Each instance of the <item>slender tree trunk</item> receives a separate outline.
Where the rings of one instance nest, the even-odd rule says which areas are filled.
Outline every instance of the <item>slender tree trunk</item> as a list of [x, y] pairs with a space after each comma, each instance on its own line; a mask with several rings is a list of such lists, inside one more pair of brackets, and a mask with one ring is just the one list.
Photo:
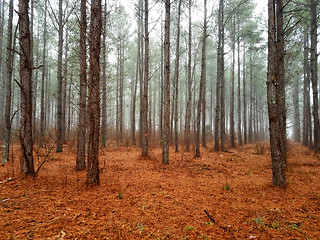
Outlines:
[[174, 111], [174, 132], [175, 146], [175, 150], [177, 153], [179, 149], [178, 128], [178, 109], [179, 89], [179, 78], [180, 54], [180, 36], [181, 32], [180, 28], [181, 14], [181, 8], [182, 0], [179, 0], [178, 5], [178, 11], [177, 30], [177, 37], [176, 50], [175, 69], [174, 77], [175, 79], [175, 90], [174, 88], [175, 94], [175, 99], [174, 106], [175, 104]]
[[244, 140], [244, 144], [247, 144], [247, 113], [246, 90], [246, 46], [244, 41], [243, 46], [243, 81], [243, 130]]
[[[0, 85], [0, 131], [5, 130], [1, 127], [4, 126], [3, 122], [4, 106], [5, 108], [4, 103], [5, 99], [4, 98], [6, 90], [5, 89], [5, 83], [3, 71], [3, 64], [4, 66], [3, 60], [3, 56], [4, 55], [0, 54], [0, 80], [1, 78]], [[3, 44], [4, 26], [4, 1], [2, 0], [0, 0], [0, 51], [1, 53], [4, 52], [3, 49]]]
[[220, 65], [219, 76], [221, 85], [220, 86], [221, 90], [220, 99], [221, 97], [220, 103], [221, 107], [220, 124], [220, 130], [221, 146], [221, 150], [224, 150], [226, 141], [225, 124], [225, 91], [224, 64], [224, 0], [220, 0], [219, 8], [220, 12], [220, 25], [219, 23], [220, 29], [220, 33], [219, 35], [221, 39], [220, 40]]
[[273, 185], [279, 187], [286, 187], [286, 181], [285, 171], [286, 161], [286, 140], [284, 135], [285, 129], [282, 129], [285, 124], [285, 105], [285, 95], [284, 90], [285, 86], [284, 69], [284, 47], [283, 24], [283, 18], [282, 11], [283, 13], [282, 0], [269, 0], [268, 3], [268, 67], [267, 90], [267, 95], [269, 119], [270, 143], [272, 163]]
[[[40, 117], [40, 130], [39, 143], [39, 147], [42, 148], [44, 143], [45, 129], [45, 100], [45, 85], [46, 67], [46, 62], [47, 42], [47, 21], [44, 21], [43, 43], [43, 48], [42, 65], [43, 63], [42, 69], [41, 88], [41, 100], [40, 106], [41, 104]], [[44, 19], [47, 19], [47, 11], [44, 11]], [[47, 0], [45, 0], [45, 9], [47, 9]]]
[[106, 63], [107, 53], [106, 55], [107, 48], [106, 44], [107, 18], [107, 1], [105, 0], [104, 5], [103, 29], [102, 38], [102, 50], [103, 48], [102, 57], [102, 106], [101, 113], [102, 117], [101, 122], [101, 146], [103, 149], [106, 145], [106, 124], [107, 120], [106, 107], [106, 96], [107, 98], [106, 91], [106, 83], [107, 79], [106, 74], [106, 67], [107, 61]]
[[162, 163], [166, 165], [169, 164], [169, 155], [170, 121], [170, 0], [166, 0], [165, 3], [165, 26], [164, 49], [164, 125], [162, 139]]
[[148, 0], [145, 0], [144, 13], [145, 11], [145, 20], [144, 24], [145, 30], [144, 28], [145, 33], [144, 40], [145, 46], [144, 71], [144, 76], [143, 97], [143, 102], [142, 109], [143, 107], [142, 116], [142, 132], [143, 130], [142, 138], [142, 154], [143, 156], [147, 156], [148, 152], [148, 92], [149, 70], [149, 27], [148, 29], [149, 21], [148, 22], [149, 15], [149, 9]]
[[101, 37], [102, 20], [101, 13], [101, 0], [91, 0], [91, 11], [90, 34], [90, 58], [89, 81], [89, 124], [89, 130], [88, 153], [88, 160], [87, 177], [86, 184], [95, 184], [99, 185], [99, 137], [100, 115], [100, 59]]
[[250, 49], [250, 85], [249, 109], [249, 116], [248, 133], [248, 139], [249, 143], [252, 143], [253, 141], [253, 130], [254, 126], [253, 121], [253, 62], [252, 49]]
[[77, 141], [77, 151], [76, 166], [76, 170], [81, 170], [85, 169], [86, 165], [85, 161], [86, 155], [86, 124], [87, 117], [86, 112], [87, 80], [87, 75], [86, 52], [86, 31], [87, 27], [86, 12], [86, 0], [81, 0], [81, 4], [80, 9], [81, 7], [80, 31], [80, 51], [79, 55], [80, 59], [80, 82], [79, 105], [79, 113]]
[[20, 169], [21, 173], [26, 175], [30, 175], [34, 174], [33, 153], [32, 119], [32, 61], [31, 55], [30, 26], [28, 11], [29, 4], [29, 0], [19, 0], [19, 31], [20, 35], [19, 39], [20, 43], [20, 69], [21, 105], [20, 132], [21, 148]]
[[62, 90], [63, 92], [62, 99], [62, 143], [64, 143], [65, 142], [67, 138], [66, 135], [66, 126], [67, 121], [66, 117], [67, 107], [67, 95], [68, 75], [68, 61], [69, 41], [69, 36], [67, 27], [66, 26], [65, 35], [65, 42], [64, 59], [63, 72], [63, 76], [62, 85], [63, 83]]
[[63, 144], [63, 113], [63, 82], [62, 70], [63, 38], [63, 29], [62, 14], [63, 16], [62, 4], [63, 0], [59, 0], [59, 16], [58, 22], [59, 26], [58, 33], [59, 37], [58, 46], [58, 54], [57, 75], [58, 80], [57, 87], [57, 143], [56, 152], [62, 152], [63, 150], [62, 144]]
[[308, 34], [308, 32], [307, 27], [304, 31], [304, 100], [303, 107], [304, 105], [303, 114], [303, 145], [311, 147], [312, 143], [312, 131], [310, 103], [310, 74], [309, 55]]
[[300, 117], [299, 100], [299, 80], [297, 77], [294, 81], [293, 98], [294, 114], [293, 118], [294, 122], [293, 125], [294, 137], [294, 141], [299, 142], [300, 142]]
[[318, 85], [318, 78], [317, 49], [317, 4], [316, 0], [310, 0], [310, 6], [311, 20], [310, 24], [311, 26], [311, 33], [310, 31], [311, 39], [311, 46], [310, 50], [311, 54], [310, 61], [310, 66], [311, 78], [313, 93], [313, 107], [314, 129], [314, 146], [317, 150], [320, 146], [320, 133], [319, 112]]
[[234, 148], [235, 146], [235, 131], [234, 112], [234, 89], [235, 69], [235, 19], [233, 16], [232, 21], [231, 38], [232, 50], [232, 54], [231, 73], [231, 80], [230, 78], [231, 83], [231, 87], [230, 106], [230, 139], [231, 147]]
[[10, 141], [11, 135], [11, 109], [12, 87], [12, 83], [13, 63], [12, 38], [12, 34], [13, 26], [12, 28], [13, 14], [13, 0], [10, 0], [9, 9], [8, 31], [7, 38], [7, 49], [6, 54], [7, 52], [6, 67], [6, 92], [5, 111], [5, 115], [4, 136], [4, 140], [2, 158], [2, 163], [8, 162], [9, 158]]
[[[197, 114], [196, 121], [197, 121], [196, 126], [196, 148], [195, 157], [198, 158], [200, 157], [200, 123], [201, 113], [203, 101], [203, 95], [205, 95], [204, 87], [206, 75], [206, 48], [207, 28], [207, 0], [204, 0], [204, 23], [203, 27], [202, 46], [202, 51], [201, 70], [200, 83], [199, 94], [197, 110]], [[204, 111], [202, 111], [202, 114], [204, 114]]]
[[142, 148], [144, 131], [143, 124], [143, 116], [144, 116], [143, 112], [144, 100], [143, 96], [144, 86], [144, 80], [143, 82], [144, 76], [144, 58], [143, 60], [144, 52], [144, 40], [143, 42], [144, 35], [143, 26], [144, 6], [143, 1], [145, 0], [138, 0], [139, 7], [138, 8], [139, 13], [138, 16], [139, 16], [138, 23], [140, 26], [140, 34], [138, 38], [139, 43], [140, 47], [139, 57], [140, 61], [139, 68], [139, 72], [140, 82], [139, 80], [140, 88], [140, 104], [139, 133], [139, 144]]
[[206, 76], [206, 69], [207, 71], [206, 64], [206, 49], [207, 29], [207, 19], [206, 21], [207, 15], [207, 11], [206, 7], [207, 3], [207, 0], [204, 0], [204, 9], [205, 13], [204, 20], [204, 29], [203, 35], [204, 33], [203, 40], [203, 44], [202, 51], [204, 51], [204, 53], [202, 53], [202, 68], [205, 68], [200, 71], [203, 71], [203, 91], [201, 99], [202, 103], [201, 102], [202, 114], [202, 146], [205, 147], [206, 147], [206, 81], [207, 83]]
[[190, 136], [191, 112], [191, 108], [192, 94], [191, 90], [192, 86], [191, 65], [191, 57], [192, 34], [191, 15], [191, 0], [189, 0], [189, 26], [188, 45], [188, 64], [187, 77], [187, 100], [186, 113], [185, 132], [185, 137], [186, 151], [190, 151]]
[[[242, 145], [242, 135], [241, 130], [242, 126], [241, 117], [241, 85], [240, 68], [240, 37], [238, 36], [237, 46], [238, 54], [238, 89], [237, 97], [238, 99], [238, 144], [241, 145]], [[238, 23], [238, 35], [239, 33], [239, 25]]]

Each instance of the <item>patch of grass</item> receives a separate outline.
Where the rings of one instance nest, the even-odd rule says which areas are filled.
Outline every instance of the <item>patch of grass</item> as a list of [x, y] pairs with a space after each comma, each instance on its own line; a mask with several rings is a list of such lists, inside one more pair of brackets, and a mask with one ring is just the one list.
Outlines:
[[200, 239], [206, 239], [207, 240], [209, 238], [204, 234], [203, 233], [197, 237]]
[[257, 217], [252, 220], [258, 225], [264, 225], [264, 223], [261, 217]]
[[207, 222], [205, 224], [209, 225], [213, 225], [215, 224], [211, 222]]
[[123, 194], [120, 188], [118, 191], [118, 197], [119, 199], [123, 199]]
[[230, 184], [226, 181], [225, 185], [224, 186], [224, 190], [230, 190], [231, 188], [230, 189]]
[[144, 230], [144, 226], [143, 223], [138, 223], [137, 228], [142, 232]]
[[276, 222], [272, 222], [271, 227], [275, 229], [277, 229], [281, 226], [280, 225], [279, 223], [275, 221]]
[[190, 231], [194, 230], [196, 228], [192, 226], [187, 226], [186, 225], [185, 230]]

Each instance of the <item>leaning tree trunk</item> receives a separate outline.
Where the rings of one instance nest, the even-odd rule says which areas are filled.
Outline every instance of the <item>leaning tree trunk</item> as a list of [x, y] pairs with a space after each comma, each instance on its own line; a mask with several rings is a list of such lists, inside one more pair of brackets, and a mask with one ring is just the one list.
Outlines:
[[20, 45], [20, 72], [21, 104], [20, 132], [21, 148], [20, 169], [21, 173], [26, 175], [30, 175], [34, 174], [33, 154], [32, 117], [32, 69], [30, 33], [30, 27], [28, 11], [29, 4], [29, 0], [19, 0], [19, 31], [20, 35], [19, 39]]
[[165, 3], [165, 25], [164, 48], [164, 122], [162, 140], [162, 163], [166, 165], [167, 164], [169, 164], [169, 155], [170, 121], [170, 0], [166, 0]]
[[268, 65], [267, 88], [267, 96], [269, 120], [270, 144], [272, 163], [273, 185], [279, 187], [286, 187], [286, 181], [285, 171], [286, 161], [286, 136], [282, 134], [285, 133], [285, 118], [286, 111], [285, 110], [285, 94], [284, 90], [285, 86], [284, 69], [284, 47], [283, 24], [283, 15], [282, 0], [268, 0]]
[[101, 30], [102, 26], [101, 11], [101, 0], [91, 0], [91, 11], [90, 34], [90, 58], [89, 81], [89, 87], [88, 85], [89, 93], [89, 130], [88, 153], [88, 160], [87, 177], [86, 184], [95, 184], [99, 185], [99, 137], [100, 115], [100, 66]]
[[13, 0], [10, 0], [9, 11], [8, 29], [7, 46], [7, 51], [6, 68], [7, 66], [6, 73], [6, 92], [5, 113], [4, 140], [2, 157], [2, 161], [3, 163], [8, 162], [9, 158], [10, 139], [11, 137], [11, 108], [12, 84], [13, 62], [12, 40], [12, 31], [13, 9]]
[[81, 0], [81, 9], [80, 32], [80, 55], [79, 53], [80, 59], [80, 85], [79, 108], [79, 113], [77, 143], [77, 151], [76, 166], [76, 170], [80, 170], [85, 169], [86, 165], [85, 163], [86, 153], [86, 122], [87, 118], [86, 113], [86, 106], [87, 84], [87, 79], [86, 75], [87, 71], [86, 58], [86, 31], [87, 27], [86, 14], [86, 0]]

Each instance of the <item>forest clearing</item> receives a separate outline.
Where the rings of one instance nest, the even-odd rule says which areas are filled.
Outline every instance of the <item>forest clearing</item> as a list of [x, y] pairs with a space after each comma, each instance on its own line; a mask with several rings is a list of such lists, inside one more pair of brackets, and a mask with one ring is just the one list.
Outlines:
[[[100, 186], [91, 187], [85, 185], [86, 171], [75, 171], [76, 150], [65, 144], [63, 153], [52, 153], [34, 180], [19, 174], [19, 147], [15, 144], [13, 154], [15, 174], [11, 181], [3, 182], [12, 177], [12, 158], [8, 163], [0, 165], [0, 239], [319, 239], [320, 233], [319, 219], [320, 215], [320, 160], [307, 148], [291, 142], [288, 149], [287, 182], [286, 189], [272, 187], [272, 173], [269, 147], [268, 143], [247, 144], [225, 152], [215, 152], [210, 147], [201, 149], [203, 158], [195, 158], [192, 152], [175, 152], [170, 148], [170, 165], [161, 165], [161, 148], [153, 148], [148, 157], [142, 158], [140, 147], [126, 146], [121, 147], [109, 145], [100, 152]], [[35, 153], [35, 169], [41, 163], [46, 154], [42, 151]], [[211, 216], [211, 220], [204, 210]]]

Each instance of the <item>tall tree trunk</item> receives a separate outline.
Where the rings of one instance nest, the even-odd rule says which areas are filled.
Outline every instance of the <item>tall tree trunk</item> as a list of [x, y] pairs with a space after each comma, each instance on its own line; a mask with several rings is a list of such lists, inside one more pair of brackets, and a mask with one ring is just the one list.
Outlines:
[[86, 111], [87, 81], [87, 75], [86, 52], [86, 31], [87, 27], [86, 12], [86, 0], [81, 0], [81, 4], [80, 9], [81, 9], [80, 32], [80, 50], [79, 54], [80, 60], [80, 82], [79, 105], [79, 113], [77, 141], [77, 151], [76, 166], [76, 170], [83, 170], [86, 166], [85, 162], [86, 154], [86, 124], [87, 117], [86, 115]]
[[247, 115], [246, 90], [246, 46], [244, 41], [243, 46], [243, 81], [243, 130], [244, 140], [244, 144], [247, 144]]
[[205, 10], [204, 17], [204, 24], [203, 35], [204, 33], [203, 40], [203, 44], [202, 51], [204, 51], [204, 53], [202, 53], [202, 67], [203, 75], [201, 74], [203, 78], [203, 90], [201, 99], [202, 117], [202, 146], [205, 147], [206, 147], [206, 81], [207, 83], [206, 76], [206, 69], [207, 71], [206, 64], [206, 49], [207, 29], [207, 19], [206, 21], [207, 15], [207, 10], [206, 8], [207, 4], [207, 0], [204, 0], [204, 12]]
[[178, 10], [177, 29], [176, 52], [175, 67], [175, 71], [174, 75], [175, 81], [175, 90], [174, 88], [175, 93], [174, 106], [175, 104], [174, 111], [174, 132], [175, 146], [175, 150], [177, 153], [179, 148], [178, 129], [178, 109], [179, 89], [179, 80], [180, 52], [180, 36], [181, 32], [180, 28], [181, 14], [181, 8], [182, 0], [179, 0], [178, 5]]
[[249, 143], [253, 142], [253, 131], [254, 127], [253, 120], [253, 61], [252, 50], [251, 48], [249, 53], [250, 55], [250, 83], [249, 104], [249, 116], [248, 133], [248, 139]]
[[29, 16], [28, 14], [29, 0], [19, 0], [19, 31], [20, 35], [19, 39], [20, 43], [20, 69], [21, 105], [20, 132], [21, 148], [20, 169], [21, 173], [26, 175], [30, 175], [34, 174], [33, 153], [32, 119], [32, 61], [31, 55], [30, 28]]
[[[240, 36], [238, 36], [237, 44], [238, 60], [237, 64], [238, 66], [238, 91], [237, 95], [238, 101], [238, 137], [238, 144], [241, 145], [242, 145], [242, 135], [241, 130], [242, 126], [241, 117], [241, 85], [240, 68]], [[238, 34], [240, 34], [239, 25], [238, 23]]]
[[[195, 157], [199, 158], [200, 156], [200, 122], [202, 106], [203, 102], [203, 98], [205, 94], [204, 87], [206, 75], [206, 48], [207, 28], [207, 0], [204, 0], [204, 23], [203, 27], [202, 46], [202, 51], [201, 70], [200, 83], [199, 94], [197, 110], [197, 114], [196, 121], [197, 121], [196, 126], [196, 148]], [[204, 111], [202, 111], [202, 115], [204, 115]], [[201, 133], [204, 134], [206, 133]]]
[[318, 92], [318, 78], [317, 49], [317, 1], [315, 0], [310, 0], [311, 22], [310, 21], [311, 33], [310, 31], [311, 39], [311, 44], [310, 53], [311, 51], [310, 66], [311, 78], [313, 93], [313, 108], [314, 128], [314, 146], [317, 150], [320, 146], [320, 131], [319, 114], [319, 110], [318, 105], [319, 107]]
[[59, 17], [58, 22], [59, 26], [58, 31], [59, 38], [58, 45], [58, 54], [57, 75], [58, 80], [57, 85], [57, 136], [57, 143], [56, 152], [62, 152], [63, 150], [62, 144], [63, 144], [63, 113], [63, 82], [62, 70], [63, 38], [63, 29], [62, 14], [63, 16], [62, 4], [63, 0], [59, 0]]
[[7, 52], [6, 67], [6, 86], [6, 92], [5, 111], [4, 142], [3, 146], [2, 161], [3, 163], [8, 162], [9, 158], [10, 141], [11, 135], [11, 111], [12, 83], [13, 63], [12, 38], [12, 34], [13, 26], [12, 28], [13, 14], [13, 0], [10, 0], [9, 9], [9, 14], [7, 40], [7, 49], [6, 54]]
[[147, 156], [148, 152], [148, 103], [148, 92], [149, 70], [149, 27], [148, 29], [149, 21], [148, 22], [149, 15], [149, 9], [148, 0], [145, 0], [144, 13], [145, 13], [144, 28], [145, 34], [144, 38], [145, 50], [144, 66], [143, 97], [143, 102], [142, 109], [143, 107], [142, 116], [142, 132], [143, 130], [142, 139], [142, 154], [143, 156]]
[[300, 142], [300, 121], [300, 117], [299, 100], [299, 80], [297, 77], [294, 81], [293, 96], [293, 103], [294, 109], [293, 124], [293, 128], [294, 134], [293, 132], [294, 137], [294, 141], [299, 142]]
[[283, 11], [282, 0], [269, 0], [268, 3], [268, 66], [267, 89], [267, 96], [269, 119], [270, 143], [272, 163], [273, 185], [279, 187], [286, 187], [286, 181], [285, 171], [286, 161], [286, 139], [283, 134], [286, 130], [282, 128], [286, 125], [285, 122], [285, 94], [284, 90], [285, 86], [284, 69], [284, 47], [283, 24]]
[[162, 140], [162, 163], [166, 165], [167, 164], [169, 164], [169, 155], [170, 121], [170, 0], [166, 0], [165, 3], [165, 26], [164, 49], [164, 122]]
[[305, 27], [304, 34], [304, 86], [303, 115], [303, 145], [311, 147], [312, 143], [312, 131], [310, 103], [310, 75], [309, 54], [308, 35], [308, 31]]
[[[0, 55], [0, 77], [1, 81], [0, 82], [0, 131], [5, 130], [1, 127], [5, 124], [3, 124], [4, 104], [4, 98], [6, 90], [5, 89], [5, 83], [3, 71], [4, 66], [3, 68], [4, 63], [3, 62], [3, 57], [1, 53]], [[0, 0], [0, 53], [4, 52], [3, 49], [3, 43], [4, 27], [5, 23], [4, 25], [4, 1], [2, 0]]]
[[99, 185], [99, 137], [100, 115], [100, 63], [101, 33], [102, 24], [101, 9], [101, 0], [91, 0], [91, 11], [90, 34], [90, 58], [89, 81], [89, 124], [89, 130], [88, 153], [88, 160], [87, 177], [86, 184], [95, 184]]
[[143, 119], [144, 113], [143, 115], [144, 98], [143, 94], [144, 90], [144, 80], [143, 82], [144, 76], [144, 58], [143, 60], [144, 54], [144, 40], [143, 42], [144, 34], [143, 27], [144, 5], [143, 0], [138, 0], [138, 6], [139, 15], [138, 13], [139, 20], [138, 18], [138, 23], [140, 26], [140, 34], [138, 38], [138, 40], [140, 47], [139, 57], [140, 61], [139, 68], [139, 78], [140, 78], [139, 82], [140, 88], [139, 86], [140, 96], [140, 108], [139, 129], [139, 145], [142, 147], [143, 142], [144, 138], [143, 139], [144, 132], [143, 123]]
[[66, 26], [65, 35], [65, 44], [64, 57], [63, 74], [63, 78], [62, 85], [63, 83], [62, 89], [63, 93], [62, 100], [63, 98], [62, 105], [62, 143], [64, 143], [67, 139], [66, 133], [67, 121], [66, 117], [67, 107], [67, 95], [68, 75], [68, 61], [69, 41], [69, 36], [67, 27]]
[[191, 113], [192, 89], [192, 84], [191, 65], [191, 61], [192, 55], [191, 57], [192, 37], [192, 33], [191, 14], [191, 0], [189, 0], [189, 20], [188, 18], [189, 23], [189, 27], [188, 44], [188, 61], [187, 80], [187, 98], [186, 113], [185, 132], [185, 137], [186, 151], [190, 151], [190, 135]]
[[107, 103], [106, 102], [107, 95], [106, 94], [106, 83], [107, 79], [106, 74], [106, 64], [107, 53], [106, 55], [107, 48], [106, 44], [107, 18], [107, 0], [105, 0], [104, 5], [103, 29], [102, 36], [102, 50], [103, 48], [102, 57], [102, 96], [101, 123], [101, 146], [103, 149], [106, 145], [106, 124], [107, 120], [106, 107]]
[[235, 70], [235, 19], [233, 16], [232, 21], [231, 35], [232, 53], [231, 73], [231, 80], [230, 78], [231, 83], [231, 87], [230, 106], [230, 143], [232, 148], [236, 147], [235, 146], [235, 131], [234, 112], [234, 90]]
[[[40, 109], [41, 107], [40, 114], [40, 130], [39, 135], [40, 133], [39, 140], [39, 147], [42, 148], [44, 143], [45, 127], [45, 100], [45, 78], [47, 69], [46, 68], [46, 62], [47, 42], [47, 21], [44, 21], [43, 40], [43, 48], [42, 65], [43, 63], [42, 69], [41, 88], [41, 98]], [[47, 11], [44, 11], [44, 19], [47, 19]], [[45, 0], [45, 9], [47, 9], [47, 0]]]

